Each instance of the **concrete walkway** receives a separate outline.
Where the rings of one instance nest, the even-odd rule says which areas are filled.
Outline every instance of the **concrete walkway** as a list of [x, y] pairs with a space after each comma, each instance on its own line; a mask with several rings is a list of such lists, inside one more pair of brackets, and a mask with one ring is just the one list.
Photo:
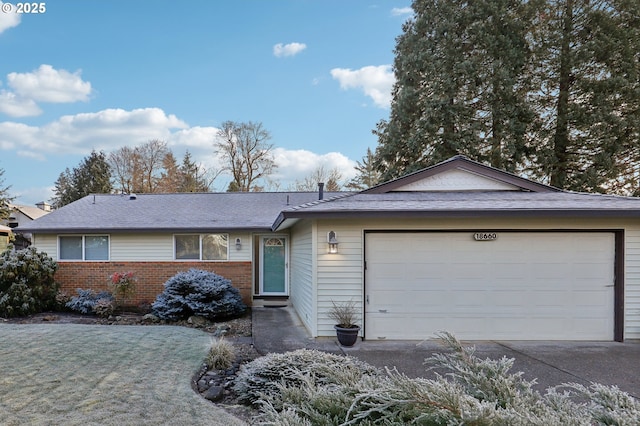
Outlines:
[[[537, 379], [536, 389], [543, 391], [548, 387], [570, 382], [588, 385], [593, 382], [616, 386], [640, 399], [640, 341], [632, 341], [623, 343], [611, 342], [581, 342], [481, 341], [483, 342], [463, 342], [476, 347], [476, 353], [479, 357], [497, 359], [504, 356], [515, 359], [513, 372], [522, 371], [526, 380]], [[335, 338], [312, 338], [292, 308], [253, 308], [253, 338], [256, 349], [263, 354], [274, 352], [280, 353], [302, 348], [314, 349], [353, 356], [379, 367], [396, 367], [399, 371], [412, 377], [431, 377], [432, 373], [423, 365], [424, 360], [436, 352], [443, 350], [437, 341], [360, 341], [350, 348], [341, 347]]]

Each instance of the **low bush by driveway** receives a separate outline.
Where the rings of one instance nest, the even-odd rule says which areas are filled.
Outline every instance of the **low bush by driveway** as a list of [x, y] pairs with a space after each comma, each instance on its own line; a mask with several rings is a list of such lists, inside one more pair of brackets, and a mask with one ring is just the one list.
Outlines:
[[236, 425], [242, 422], [199, 396], [191, 388], [190, 379], [203, 362], [211, 343], [209, 335], [199, 330], [170, 326], [101, 326], [68, 324], [24, 325], [2, 324], [0, 330], [0, 418], [4, 425], [147, 425]]

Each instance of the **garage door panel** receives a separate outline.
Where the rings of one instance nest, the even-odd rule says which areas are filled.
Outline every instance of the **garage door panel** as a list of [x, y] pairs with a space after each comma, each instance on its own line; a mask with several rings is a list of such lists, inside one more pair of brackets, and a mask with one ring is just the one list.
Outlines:
[[[451, 331], [460, 339], [522, 339], [613, 340], [613, 299], [614, 233], [541, 233], [509, 232], [499, 233], [498, 240], [485, 242], [474, 241], [471, 233], [412, 233], [366, 234], [367, 265], [366, 288], [370, 303], [366, 305], [365, 322], [365, 338], [426, 339], [443, 330]], [[393, 252], [393, 261], [389, 260], [388, 252]]]

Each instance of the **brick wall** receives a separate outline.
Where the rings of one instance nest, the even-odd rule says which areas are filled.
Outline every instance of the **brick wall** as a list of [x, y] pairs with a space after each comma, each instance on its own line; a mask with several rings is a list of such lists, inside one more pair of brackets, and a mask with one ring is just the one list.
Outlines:
[[251, 307], [252, 293], [252, 262], [227, 262], [221, 263], [203, 262], [70, 262], [58, 262], [59, 267], [54, 278], [61, 285], [61, 289], [72, 296], [77, 294], [76, 289], [110, 290], [108, 284], [109, 276], [115, 272], [134, 272], [138, 280], [135, 293], [129, 304], [137, 306], [143, 303], [152, 303], [155, 299], [164, 289], [163, 285], [167, 280], [178, 272], [186, 271], [192, 268], [210, 271], [229, 279], [234, 287], [238, 289], [245, 304]]

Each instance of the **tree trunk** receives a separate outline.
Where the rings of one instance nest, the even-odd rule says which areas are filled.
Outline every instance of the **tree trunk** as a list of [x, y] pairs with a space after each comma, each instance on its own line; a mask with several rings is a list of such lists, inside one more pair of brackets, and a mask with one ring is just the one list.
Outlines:
[[563, 20], [561, 46], [560, 52], [559, 89], [557, 104], [556, 119], [556, 125], [553, 143], [554, 163], [550, 169], [550, 181], [551, 185], [559, 188], [565, 188], [569, 164], [569, 100], [571, 84], [571, 79], [570, 42], [573, 29], [573, 0], [566, 0]]

